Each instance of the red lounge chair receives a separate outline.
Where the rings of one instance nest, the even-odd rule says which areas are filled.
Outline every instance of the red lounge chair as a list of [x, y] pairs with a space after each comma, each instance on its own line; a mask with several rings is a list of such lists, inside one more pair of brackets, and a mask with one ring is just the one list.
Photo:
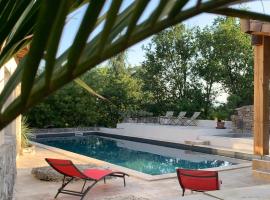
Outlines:
[[192, 191], [204, 192], [205, 191], [219, 190], [220, 188], [221, 181], [219, 181], [218, 176], [218, 172], [216, 171], [193, 170], [180, 169], [176, 169], [179, 183], [183, 191], [182, 196], [184, 196], [185, 190], [185, 189], [189, 189]]
[[[124, 184], [126, 187], [125, 176], [129, 176], [128, 174], [121, 172], [115, 172], [110, 170], [96, 169], [89, 169], [82, 171], [81, 171], [69, 160], [55, 159], [47, 158], [45, 159], [48, 163], [48, 164], [58, 172], [64, 175], [62, 185], [58, 190], [57, 194], [55, 195], [55, 199], [60, 193], [67, 194], [77, 196], [81, 196], [81, 200], [82, 200], [90, 189], [98, 182], [103, 179], [105, 184], [106, 177], [109, 176], [118, 177], [123, 178]], [[63, 189], [75, 178], [84, 179], [84, 183], [80, 192], [76, 191], [68, 190]], [[92, 181], [93, 183], [84, 190], [87, 181]]]

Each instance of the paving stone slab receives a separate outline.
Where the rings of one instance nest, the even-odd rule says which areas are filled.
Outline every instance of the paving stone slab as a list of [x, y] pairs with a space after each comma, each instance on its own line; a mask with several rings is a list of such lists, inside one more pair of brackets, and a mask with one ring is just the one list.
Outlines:
[[270, 200], [270, 185], [268, 184], [269, 185], [264, 185], [248, 187], [239, 188], [224, 190], [208, 192], [207, 193], [220, 199], [227, 200]]
[[100, 200], [149, 200], [151, 199], [147, 198], [131, 195], [120, 195], [122, 196], [118, 196], [110, 197], [103, 198]]
[[[195, 195], [190, 195], [182, 197], [181, 200], [216, 200], [218, 199], [204, 194], [193, 194]], [[169, 199], [172, 200], [174, 199]]]

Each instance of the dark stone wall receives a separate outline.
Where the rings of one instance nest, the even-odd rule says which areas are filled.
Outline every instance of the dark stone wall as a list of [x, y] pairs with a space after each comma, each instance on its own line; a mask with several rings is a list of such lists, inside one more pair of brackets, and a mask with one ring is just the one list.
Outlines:
[[254, 117], [253, 105], [248, 105], [250, 106], [244, 106], [236, 109], [236, 114], [231, 116], [232, 124], [232, 128], [234, 132], [238, 132], [239, 133], [243, 132], [247, 133], [246, 132], [250, 133], [253, 132], [253, 115]]
[[4, 144], [0, 145], [0, 200], [12, 200], [13, 194], [13, 190], [15, 182], [16, 176], [16, 145], [14, 139], [10, 136], [5, 136]]

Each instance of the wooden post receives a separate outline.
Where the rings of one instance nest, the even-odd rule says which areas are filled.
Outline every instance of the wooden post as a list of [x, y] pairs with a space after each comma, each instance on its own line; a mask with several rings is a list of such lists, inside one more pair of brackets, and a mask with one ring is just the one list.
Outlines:
[[254, 48], [254, 155], [269, 155], [269, 114], [268, 97], [269, 85], [270, 63], [270, 36], [262, 36], [262, 44], [257, 44]]

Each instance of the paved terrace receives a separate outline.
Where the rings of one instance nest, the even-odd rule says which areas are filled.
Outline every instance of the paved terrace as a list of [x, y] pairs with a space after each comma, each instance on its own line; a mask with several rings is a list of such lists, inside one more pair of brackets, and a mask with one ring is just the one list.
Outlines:
[[[100, 131], [105, 133], [124, 136], [155, 140], [168, 142], [179, 143], [194, 142], [194, 145], [198, 145], [202, 144], [207, 141], [208, 145], [201, 145], [201, 146], [217, 148], [221, 149], [225, 149], [233, 151], [237, 151], [252, 154], [253, 152], [253, 138], [249, 137], [242, 137], [236, 138], [224, 137], [224, 135], [229, 135], [234, 133], [230, 127], [230, 122], [226, 122], [227, 129], [215, 129], [216, 123], [217, 122], [209, 120], [199, 120], [198, 126], [183, 126], [165, 125], [155, 124], [133, 123], [119, 123], [115, 129], [111, 128], [100, 128]], [[250, 135], [245, 133], [244, 133], [241, 135]]]
[[[107, 184], [99, 183], [89, 192], [85, 199], [100, 200], [118, 200], [134, 199], [132, 196], [158, 200], [177, 200], [181, 199], [186, 200], [190, 199], [197, 200], [205, 200], [226, 199], [230, 200], [239, 199], [261, 199], [265, 200], [270, 199], [270, 185], [270, 181], [263, 181], [252, 177], [252, 172], [251, 167], [243, 168], [220, 172], [220, 177], [223, 182], [222, 187], [220, 191], [210, 192], [206, 194], [199, 194], [187, 192], [187, 196], [182, 199], [180, 187], [176, 178], [167, 179], [155, 181], [147, 181], [133, 177], [132, 176], [127, 178], [127, 186], [125, 189], [121, 179], [116, 179], [108, 180]], [[18, 172], [15, 190], [15, 200], [52, 200], [61, 182], [46, 182], [38, 180], [31, 175], [31, 169], [34, 167], [43, 166], [47, 166], [44, 160], [45, 157], [72, 159], [76, 164], [90, 164], [83, 160], [77, 159], [75, 162], [73, 157], [66, 156], [38, 147], [37, 146], [35, 155], [26, 155], [19, 157], [17, 162], [18, 168]], [[77, 197], [60, 194], [58, 198], [60, 200], [75, 200], [80, 199]], [[71, 184], [72, 189], [79, 189], [82, 183], [80, 180]]]

